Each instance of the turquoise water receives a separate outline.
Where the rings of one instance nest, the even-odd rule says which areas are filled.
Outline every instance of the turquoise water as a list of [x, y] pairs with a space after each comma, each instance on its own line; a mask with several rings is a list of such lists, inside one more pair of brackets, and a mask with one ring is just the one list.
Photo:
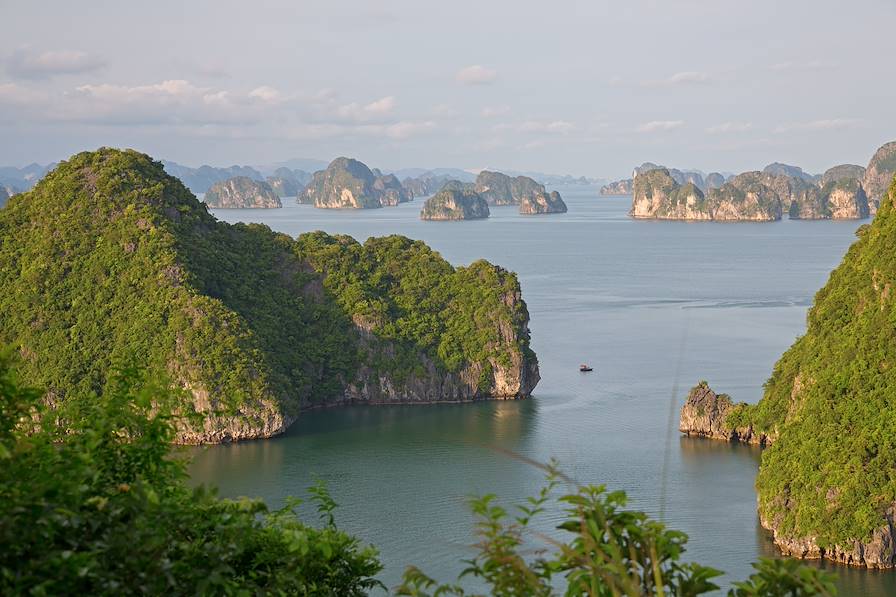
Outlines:
[[[566, 215], [520, 216], [513, 207], [494, 208], [488, 221], [422, 222], [418, 218], [421, 201], [381, 210], [331, 211], [288, 203], [282, 210], [218, 210], [215, 215], [229, 221], [261, 222], [291, 235], [318, 229], [359, 238], [396, 233], [423, 240], [456, 265], [484, 258], [518, 272], [531, 317], [532, 343], [540, 361], [542, 379], [531, 400], [462, 405], [359, 407], [305, 413], [286, 435], [270, 440], [199, 449], [192, 470], [194, 480], [218, 485], [225, 496], [260, 496], [276, 507], [288, 495], [298, 495], [318, 477], [326, 480], [340, 507], [336, 515], [340, 526], [381, 549], [384, 583], [394, 587], [406, 565], [415, 564], [441, 580], [452, 580], [470, 553], [472, 521], [464, 500], [471, 494], [493, 492], [509, 501], [521, 500], [541, 487], [541, 471], [507, 454], [507, 450], [543, 462], [554, 456], [576, 481], [627, 490], [631, 503], [690, 535], [687, 558], [728, 571], [727, 580], [747, 577], [752, 560], [775, 552], [758, 524], [753, 486], [760, 452], [754, 448], [680, 437], [674, 425], [688, 388], [703, 378], [738, 400], [757, 401], [775, 360], [805, 329], [805, 313], [813, 297], [853, 240], [858, 222], [695, 223], [635, 221], [627, 218], [628, 198], [599, 198], [595, 186], [559, 187], [570, 209]], [[843, 595], [896, 593], [893, 575], [841, 569]], [[539, 528], [548, 532], [559, 520], [559, 511], [545, 514]], [[594, 366], [594, 373], [580, 374], [576, 368], [584, 361]]]

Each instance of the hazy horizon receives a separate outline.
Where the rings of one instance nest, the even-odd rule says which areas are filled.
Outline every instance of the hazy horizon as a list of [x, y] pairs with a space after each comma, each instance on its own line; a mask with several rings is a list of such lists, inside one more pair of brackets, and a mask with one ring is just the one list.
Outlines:
[[459, 1], [450, 6], [406, 1], [344, 3], [263, 1], [251, 5], [203, 0], [185, 4], [164, 0], [148, 5], [99, 5], [38, 1], [3, 7], [8, 25], [0, 45], [0, 130], [7, 141], [0, 150], [0, 165], [45, 164], [100, 145], [130, 147], [190, 166], [272, 163], [300, 157], [327, 161], [342, 154], [383, 169], [452, 167], [473, 170], [487, 167], [614, 179], [629, 175], [632, 167], [646, 161], [707, 172], [755, 170], [778, 160], [818, 173], [840, 162], [865, 165], [875, 149], [896, 136], [889, 108], [896, 96], [896, 85], [878, 65], [889, 53], [887, 32], [896, 15], [896, 4], [882, 0], [860, 0], [847, 9], [834, 1], [752, 2], [688, 0], [673, 4], [647, 0], [587, 2], [564, 0], [549, 4]]

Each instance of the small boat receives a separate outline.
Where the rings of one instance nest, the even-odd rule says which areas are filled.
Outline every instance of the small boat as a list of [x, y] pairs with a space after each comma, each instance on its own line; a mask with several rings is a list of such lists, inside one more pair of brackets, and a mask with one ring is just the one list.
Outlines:
[[581, 364], [579, 368], [580, 373], [581, 372], [589, 372], [593, 371], [593, 368], [585, 364]]

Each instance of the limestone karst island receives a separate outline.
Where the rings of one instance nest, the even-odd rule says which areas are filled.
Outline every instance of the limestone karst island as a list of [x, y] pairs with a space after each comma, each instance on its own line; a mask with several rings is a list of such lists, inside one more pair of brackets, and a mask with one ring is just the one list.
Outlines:
[[891, 115], [896, 79], [888, 74], [896, 6], [879, 0], [792, 2], [509, 2], [224, 1], [83, 3], [39, 0], [4, 5], [0, 43], [0, 338], [0, 596], [143, 595], [358, 597], [882, 597], [896, 594], [896, 133]]

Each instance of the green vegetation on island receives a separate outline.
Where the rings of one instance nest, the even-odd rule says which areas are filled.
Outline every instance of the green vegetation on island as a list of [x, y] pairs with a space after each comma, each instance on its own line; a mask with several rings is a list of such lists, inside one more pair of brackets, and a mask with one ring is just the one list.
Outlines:
[[443, 188], [424, 203], [420, 216], [424, 220], [464, 220], [489, 218], [490, 212], [487, 202], [474, 190], [464, 183], [456, 181], [449, 181]]
[[356, 209], [378, 208], [386, 206], [393, 206], [413, 199], [394, 175], [383, 175], [378, 171], [373, 171], [360, 161], [344, 157], [340, 157], [333, 160], [325, 170], [315, 172], [299, 201], [312, 203], [319, 208]]
[[[896, 240], [896, 216], [893, 205], [895, 180], [873, 223], [859, 228], [857, 240], [816, 297], [807, 319], [807, 330], [775, 365], [762, 399], [756, 405], [735, 404], [712, 394], [708, 402], [702, 398], [708, 388], [695, 387], [682, 414], [682, 431], [715, 437], [766, 444], [756, 484], [759, 495], [759, 509], [763, 525], [773, 531], [776, 543], [788, 554], [813, 558], [821, 558], [873, 568], [896, 567], [896, 423], [893, 412], [896, 407], [896, 343], [893, 331], [896, 320], [896, 258], [892, 249]], [[712, 404], [711, 413], [704, 404]]]
[[[178, 431], [177, 441], [196, 443], [271, 436], [284, 430], [303, 407], [330, 403], [462, 400], [527, 396], [538, 380], [537, 361], [529, 348], [528, 316], [515, 275], [482, 261], [457, 269], [421, 243], [398, 237], [370, 240], [365, 244], [317, 233], [293, 239], [261, 225], [231, 225], [216, 220], [177, 179], [165, 174], [160, 164], [138, 152], [106, 149], [74, 155], [0, 213], [0, 311], [0, 344], [13, 344], [22, 356], [21, 376], [30, 384], [46, 388], [56, 404], [82, 395], [103, 395], [110, 383], [109, 372], [126, 359], [140, 362], [151, 377], [169, 377], [185, 391], [178, 409], [203, 415]], [[391, 359], [393, 354], [405, 355], [399, 366]]]
[[238, 176], [214, 183], [205, 194], [204, 201], [209, 207], [227, 209], [266, 208], [282, 208], [279, 197], [268, 183], [255, 180], [242, 176]]

